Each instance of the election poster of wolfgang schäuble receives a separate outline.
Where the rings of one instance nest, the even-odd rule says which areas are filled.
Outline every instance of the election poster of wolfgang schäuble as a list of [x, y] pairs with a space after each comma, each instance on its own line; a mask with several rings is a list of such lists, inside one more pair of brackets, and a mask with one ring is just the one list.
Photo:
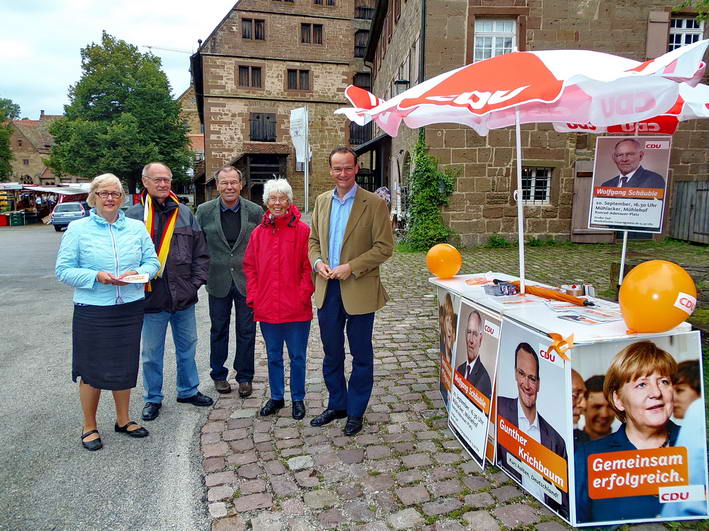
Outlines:
[[450, 398], [449, 413], [449, 426], [451, 430], [478, 465], [484, 468], [486, 455], [491, 455], [487, 450], [488, 443], [489, 419], [491, 414], [499, 338], [500, 319], [472, 302], [462, 298], [458, 323], [457, 344]]
[[589, 228], [603, 230], [621, 230], [656, 233], [662, 232], [663, 217], [666, 209], [667, 185], [671, 147], [671, 137], [627, 136], [614, 136], [597, 138], [594, 171], [594, 176], [589, 213]]

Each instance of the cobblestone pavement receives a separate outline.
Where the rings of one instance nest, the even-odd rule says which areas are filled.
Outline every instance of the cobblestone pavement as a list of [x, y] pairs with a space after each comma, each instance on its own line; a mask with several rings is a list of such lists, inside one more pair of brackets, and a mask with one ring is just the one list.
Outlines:
[[[290, 418], [290, 399], [276, 417], [259, 418], [258, 410], [268, 397], [266, 359], [261, 339], [257, 344], [257, 368], [252, 398], [240, 399], [236, 393], [220, 396], [201, 435], [207, 504], [215, 530], [242, 529], [274, 530], [351, 529], [474, 529], [487, 530], [522, 528], [551, 531], [568, 528], [536, 501], [523, 494], [506, 475], [490, 466], [482, 473], [450, 433], [438, 390], [436, 312], [423, 254], [397, 254], [383, 267], [383, 278], [392, 300], [377, 315], [375, 326], [375, 384], [363, 431], [355, 437], [342, 436], [342, 419], [322, 428], [311, 428], [308, 421], [326, 405], [327, 394], [321, 375], [322, 356], [317, 321], [313, 322], [310, 340], [306, 405], [309, 411], [302, 422]], [[596, 245], [531, 249], [527, 256], [529, 278], [559, 284], [579, 277], [593, 282], [601, 289], [608, 288], [609, 263], [620, 258], [619, 246]], [[492, 270], [514, 274], [517, 268], [516, 249], [474, 249], [464, 251], [463, 274]], [[631, 252], [688, 261], [702, 255], [690, 246], [631, 244]], [[634, 526], [638, 529], [665, 529], [660, 525]]]

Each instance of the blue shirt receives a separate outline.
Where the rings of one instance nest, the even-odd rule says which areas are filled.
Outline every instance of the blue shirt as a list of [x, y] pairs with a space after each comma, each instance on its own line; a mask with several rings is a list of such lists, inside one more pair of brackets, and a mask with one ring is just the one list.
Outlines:
[[241, 205], [240, 200], [232, 207], [227, 207], [220, 199], [219, 203], [221, 212], [225, 212], [230, 210], [235, 213], [237, 213], [240, 211], [240, 207]]
[[352, 208], [357, 190], [356, 184], [345, 194], [344, 198], [340, 199], [337, 194], [337, 187], [333, 191], [329, 228], [329, 245], [328, 249], [329, 255], [329, 265], [331, 269], [340, 265], [340, 257], [345, 231]]

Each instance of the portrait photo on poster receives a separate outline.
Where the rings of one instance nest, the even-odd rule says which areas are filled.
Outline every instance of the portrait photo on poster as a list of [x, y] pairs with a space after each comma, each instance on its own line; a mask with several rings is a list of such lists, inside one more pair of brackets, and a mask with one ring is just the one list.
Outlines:
[[439, 387], [442, 398], [447, 410], [449, 406], [449, 395], [451, 387], [454, 357], [454, 353], [456, 346], [456, 335], [458, 323], [458, 317], [460, 302], [460, 296], [452, 293], [444, 288], [439, 286], [437, 289], [437, 295], [436, 299], [437, 303], [439, 320], [439, 349], [440, 353], [439, 376]]
[[569, 496], [568, 449], [570, 445], [570, 403], [560, 399], [564, 396], [564, 390], [568, 388], [566, 363], [560, 355], [549, 348], [552, 342], [550, 338], [507, 318], [503, 318], [501, 328], [497, 375], [497, 424], [496, 428], [497, 442], [496, 464], [533, 496], [564, 520], [569, 521]]
[[593, 184], [590, 202], [588, 228], [602, 230], [624, 230], [638, 232], [661, 233], [664, 215], [666, 210], [667, 184], [672, 137], [667, 136], [614, 136], [597, 138], [593, 176]]
[[453, 384], [451, 388], [449, 412], [449, 426], [454, 434], [476, 462], [483, 468], [487, 451], [489, 420], [492, 408], [492, 397], [499, 341], [500, 319], [479, 306], [463, 298], [460, 307], [454, 365]]
[[638, 522], [707, 518], [708, 513], [706, 493], [707, 481], [707, 453], [700, 333], [696, 331], [677, 334], [593, 344], [575, 348], [572, 360], [572, 379], [576, 377], [574, 412], [574, 472], [576, 525], [613, 525]]

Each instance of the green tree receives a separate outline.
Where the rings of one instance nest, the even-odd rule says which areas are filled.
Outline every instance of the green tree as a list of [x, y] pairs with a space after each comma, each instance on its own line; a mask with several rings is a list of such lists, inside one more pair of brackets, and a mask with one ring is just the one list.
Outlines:
[[454, 178], [451, 174], [442, 172], [438, 168], [438, 162], [436, 158], [428, 154], [428, 149], [421, 134], [414, 149], [413, 160], [414, 168], [409, 179], [410, 187], [410, 222], [406, 241], [413, 250], [425, 251], [435, 244], [446, 242], [452, 231], [443, 223], [441, 207], [446, 204], [453, 189]]
[[187, 126], [180, 116], [180, 104], [171, 97], [169, 81], [161, 68], [161, 60], [150, 53], [140, 53], [137, 47], [104, 32], [100, 44], [93, 43], [81, 50], [82, 76], [69, 90], [69, 105], [65, 106], [65, 116], [53, 122], [49, 129], [55, 140], [48, 163], [56, 172], [88, 177], [107, 172], [114, 173], [125, 182], [133, 193], [142, 168], [147, 162], [159, 160], [171, 167], [175, 180], [185, 182], [193, 158], [188, 147]]
[[6, 119], [17, 120], [20, 116], [20, 106], [12, 101], [11, 99], [5, 98], [0, 98], [0, 116], [3, 120]]
[[10, 147], [10, 142], [12, 131], [11, 121], [18, 118], [20, 114], [20, 106], [9, 99], [5, 98], [0, 98], [0, 181], [4, 181], [8, 180], [12, 173], [11, 161], [14, 157]]
[[676, 10], [687, 9], [687, 8], [697, 12], [697, 20], [709, 20], [709, 0], [686, 0], [676, 8]]

